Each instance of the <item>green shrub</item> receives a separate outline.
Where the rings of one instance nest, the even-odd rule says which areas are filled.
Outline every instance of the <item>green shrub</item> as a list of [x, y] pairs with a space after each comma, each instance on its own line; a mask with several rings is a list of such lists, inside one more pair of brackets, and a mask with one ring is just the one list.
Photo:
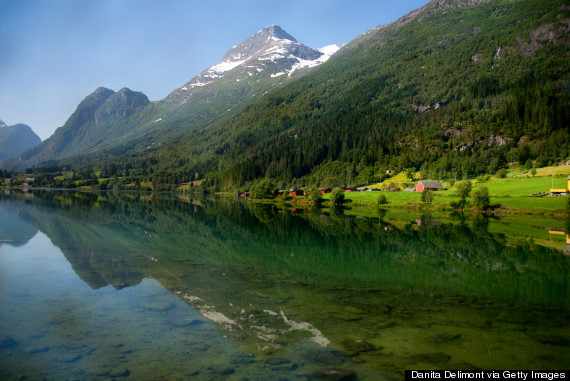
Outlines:
[[496, 172], [495, 177], [498, 178], [502, 179], [506, 177], [507, 173], [506, 169], [502, 168]]
[[277, 191], [275, 184], [269, 180], [265, 179], [258, 182], [251, 187], [250, 192], [250, 197], [253, 199], [269, 199], [274, 198]]
[[433, 191], [429, 189], [424, 189], [422, 192], [421, 200], [425, 205], [429, 205], [432, 204], [433, 198]]
[[318, 205], [322, 203], [322, 199], [323, 197], [321, 193], [317, 188], [313, 187], [310, 190], [310, 194], [308, 197], [308, 199], [316, 205]]
[[383, 194], [381, 194], [377, 197], [376, 202], [376, 206], [378, 207], [380, 206], [388, 203], [387, 197]]
[[489, 208], [490, 204], [490, 199], [488, 189], [487, 187], [480, 187], [474, 191], [472, 195], [473, 199], [473, 203], [479, 210], [483, 211]]
[[330, 194], [330, 200], [332, 205], [340, 205], [344, 203], [345, 199], [345, 191], [341, 188], [335, 188]]
[[458, 183], [456, 187], [456, 195], [462, 199], [464, 201], [469, 195], [472, 189], [472, 183], [469, 181], [463, 181], [465, 182]]

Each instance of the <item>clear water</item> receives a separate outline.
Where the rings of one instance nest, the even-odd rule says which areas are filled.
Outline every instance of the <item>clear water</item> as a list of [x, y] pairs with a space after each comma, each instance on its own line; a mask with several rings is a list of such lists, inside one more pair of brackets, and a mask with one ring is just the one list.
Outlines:
[[128, 194], [33, 191], [25, 194], [15, 191], [2, 194], [0, 202], [0, 379], [96, 380], [113, 379], [151, 380], [216, 379], [256, 380], [277, 379], [403, 379], [404, 369], [568, 369], [570, 354], [570, 259], [563, 235], [549, 234], [549, 230], [565, 230], [566, 220], [467, 220], [392, 212], [372, 218], [354, 218], [337, 211], [300, 213], [227, 199], [211, 200]]

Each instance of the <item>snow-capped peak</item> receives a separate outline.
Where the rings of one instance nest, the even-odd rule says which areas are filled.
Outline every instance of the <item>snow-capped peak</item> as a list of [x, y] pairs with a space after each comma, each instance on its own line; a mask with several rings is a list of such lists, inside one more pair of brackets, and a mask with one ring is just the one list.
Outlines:
[[[180, 89], [185, 92], [205, 86], [211, 83], [223, 80], [224, 82], [257, 81], [262, 77], [267, 78], [273, 78], [285, 75], [289, 76], [301, 69], [314, 67], [326, 61], [339, 49], [342, 45], [331, 45], [318, 49], [313, 49], [299, 42], [280, 27], [276, 25], [271, 25], [257, 32], [229, 50], [220, 62], [210, 67], [194, 78]], [[188, 98], [191, 94], [184, 95], [180, 94], [183, 98]]]
[[328, 45], [324, 47], [317, 49], [319, 51], [326, 55], [330, 56], [329, 57], [336, 53], [339, 49], [343, 47], [346, 44], [331, 44], [333, 45]]

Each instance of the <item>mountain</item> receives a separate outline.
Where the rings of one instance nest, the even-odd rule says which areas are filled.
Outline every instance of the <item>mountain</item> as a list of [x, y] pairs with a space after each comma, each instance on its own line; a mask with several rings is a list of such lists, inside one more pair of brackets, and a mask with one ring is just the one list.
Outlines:
[[164, 100], [150, 103], [144, 94], [135, 92], [125, 88], [116, 93], [109, 89], [99, 88], [83, 100], [68, 121], [40, 146], [23, 154], [19, 159], [3, 164], [3, 166], [20, 169], [47, 162], [109, 149], [118, 154], [125, 154], [137, 149], [142, 149], [176, 140], [192, 131], [203, 129], [233, 109], [249, 103], [291, 79], [299, 77], [327, 60], [341, 47], [334, 44], [319, 50], [313, 49], [298, 42], [280, 27], [272, 25], [256, 33], [228, 51], [220, 62], [210, 67], [170, 94]]
[[30, 127], [24, 124], [18, 124], [11, 126], [7, 126], [4, 122], [0, 120], [0, 162], [19, 155], [22, 151], [40, 144], [41, 140], [33, 131]]
[[125, 149], [107, 150], [58, 162], [79, 169], [100, 169], [110, 178], [108, 185], [121, 186], [127, 175], [131, 184], [152, 184], [152, 189], [171, 189], [184, 182], [203, 178], [202, 186], [214, 190], [247, 189], [261, 178], [271, 179], [282, 187], [299, 184], [321, 184], [352, 185], [381, 180], [386, 169], [403, 170], [413, 168], [427, 178], [471, 178], [483, 174], [492, 174], [511, 163], [540, 166], [569, 158], [570, 152], [570, 71], [570, 7], [562, 0], [434, 0], [390, 24], [371, 29], [338, 50], [325, 64], [302, 70], [296, 69], [300, 63], [324, 61], [326, 56], [305, 48], [276, 26], [266, 28], [229, 51], [220, 63], [211, 67], [169, 95], [163, 102], [151, 103], [153, 120], [141, 144]]
[[281, 185], [335, 183], [339, 185], [353, 185], [380, 180], [386, 169], [414, 168], [430, 178], [470, 178], [487, 173], [491, 174], [513, 162], [541, 166], [568, 158], [570, 150], [570, 101], [569, 97], [570, 65], [570, 8], [563, 1], [529, 0], [507, 1], [448, 0], [433, 1], [390, 24], [372, 29], [345, 46], [324, 65], [315, 68], [301, 78], [275, 89], [232, 115], [218, 120], [207, 128], [133, 157], [133, 162], [140, 162], [151, 156], [157, 163], [149, 168], [156, 183], [180, 183], [196, 178], [205, 178], [207, 186], [215, 190], [244, 189], [260, 178], [269, 178]]
[[142, 109], [150, 103], [146, 95], [124, 88], [117, 92], [106, 88], [100, 87], [82, 101], [63, 126], [57, 129], [52, 136], [37, 146], [26, 151], [21, 154], [18, 161], [28, 166], [50, 160], [56, 160], [75, 155], [88, 153], [101, 148], [111, 146], [122, 140], [128, 132], [130, 127], [137, 124], [138, 119], [133, 117]]
[[266, 86], [257, 86], [261, 81], [276, 78], [285, 79], [297, 73], [301, 73], [326, 61], [339, 49], [341, 45], [333, 45], [320, 49], [314, 49], [300, 43], [280, 27], [275, 24], [259, 31], [228, 51], [219, 63], [208, 68], [181, 87], [170, 94], [164, 101], [171, 103], [185, 103], [194, 97], [199, 96], [210, 98], [218, 94], [221, 85], [233, 85], [242, 82], [239, 87], [242, 88], [247, 87], [253, 90], [257, 87], [257, 91], [266, 90]]

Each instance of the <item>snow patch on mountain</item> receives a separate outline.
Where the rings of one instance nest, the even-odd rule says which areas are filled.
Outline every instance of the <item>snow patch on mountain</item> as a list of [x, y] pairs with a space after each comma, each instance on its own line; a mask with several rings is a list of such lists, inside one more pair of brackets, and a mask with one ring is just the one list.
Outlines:
[[[230, 80], [235, 83], [249, 78], [258, 82], [261, 77], [274, 78], [285, 76], [289, 77], [299, 70], [313, 68], [325, 62], [343, 46], [341, 45], [329, 45], [319, 49], [314, 49], [298, 42], [279, 26], [273, 25], [261, 30], [229, 50], [220, 62], [208, 68], [178, 90], [183, 92], [187, 92], [222, 80]], [[191, 96], [189, 92], [184, 98]]]

